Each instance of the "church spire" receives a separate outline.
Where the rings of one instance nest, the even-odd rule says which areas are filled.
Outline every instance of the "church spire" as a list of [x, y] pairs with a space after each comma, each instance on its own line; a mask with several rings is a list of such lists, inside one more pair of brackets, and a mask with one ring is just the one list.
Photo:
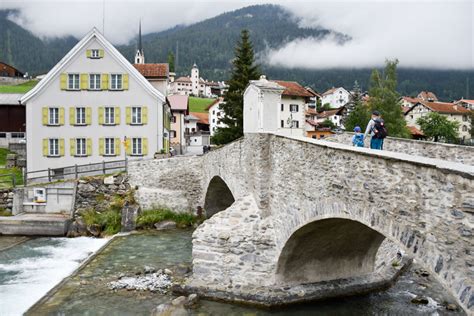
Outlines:
[[144, 64], [145, 62], [145, 61], [142, 44], [141, 27], [141, 19], [139, 22], [139, 29], [138, 40], [138, 44], [137, 51], [135, 57], [135, 64]]

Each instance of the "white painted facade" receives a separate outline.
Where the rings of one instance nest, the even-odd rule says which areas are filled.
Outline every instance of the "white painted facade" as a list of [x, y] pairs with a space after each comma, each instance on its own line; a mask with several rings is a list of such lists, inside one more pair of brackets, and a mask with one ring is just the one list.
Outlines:
[[279, 111], [279, 124], [280, 132], [289, 135], [298, 135], [299, 131], [304, 131], [305, 127], [305, 116], [306, 102], [303, 97], [298, 97], [294, 96], [292, 97], [283, 95], [281, 99]]
[[199, 73], [199, 69], [195, 63], [191, 70], [191, 76], [184, 77], [180, 77], [175, 80], [169, 82], [168, 85], [169, 85], [168, 90], [170, 94], [190, 95], [204, 97], [208, 98], [212, 98], [213, 96], [211, 89], [211, 85], [209, 85], [207, 81], [200, 77]]
[[[94, 28], [55, 66], [39, 84], [21, 99], [22, 104], [26, 104], [27, 147], [27, 165], [28, 171], [38, 170], [124, 159], [126, 155], [131, 159], [152, 158], [154, 154], [164, 148], [164, 96], [158, 91]], [[78, 90], [64, 89], [63, 80], [69, 74], [85, 75], [89, 79], [89, 74], [101, 74], [101, 88], [105, 87], [103, 77], [112, 74], [122, 74], [123, 89], [112, 91], [110, 75], [107, 90], [90, 90], [89, 81], [85, 89], [81, 84]], [[78, 108], [85, 108], [86, 124], [76, 125]], [[86, 154], [78, 156], [77, 139], [86, 139]], [[58, 108], [59, 116], [58, 125], [50, 125], [50, 113], [54, 108]], [[108, 113], [107, 107], [113, 108], [115, 124], [111, 125], [104, 124]], [[133, 125], [131, 121], [132, 107], [141, 109], [141, 115], [135, 110], [137, 121], [142, 123]], [[88, 58], [89, 50], [103, 50], [101, 58]], [[58, 156], [51, 152], [51, 139], [58, 139]], [[142, 139], [136, 142], [136, 150], [132, 153], [131, 138]], [[129, 145], [126, 151], [123, 142], [126, 136]], [[112, 150], [111, 142], [105, 140], [105, 138], [113, 139], [115, 148]], [[106, 147], [110, 149], [111, 155], [106, 155]], [[137, 148], [141, 141], [141, 150]], [[126, 83], [128, 77], [128, 88]], [[46, 112], [48, 117], [44, 118]]]
[[223, 98], [219, 98], [219, 100], [214, 103], [208, 110], [209, 114], [209, 121], [210, 135], [213, 136], [218, 128], [223, 128], [228, 126], [220, 121], [220, 119], [224, 117], [225, 113], [220, 107], [223, 102]]
[[342, 87], [337, 87], [339, 88], [334, 88], [329, 90], [324, 93], [323, 93], [321, 101], [323, 106], [325, 104], [330, 104], [331, 108], [338, 108], [345, 105], [346, 104], [350, 101], [350, 94], [347, 90]]
[[[251, 81], [244, 92], [244, 133], [281, 133], [287, 135], [293, 135], [295, 136], [304, 135], [304, 101], [298, 112], [291, 113], [288, 105], [297, 103], [295, 99], [287, 98], [282, 98], [282, 94], [285, 88], [274, 82], [268, 81], [263, 75], [259, 80]], [[289, 128], [286, 121], [289, 117], [293, 117], [293, 120], [300, 120], [299, 128]], [[283, 120], [286, 125], [281, 128]], [[284, 108], [282, 112], [282, 103]]]

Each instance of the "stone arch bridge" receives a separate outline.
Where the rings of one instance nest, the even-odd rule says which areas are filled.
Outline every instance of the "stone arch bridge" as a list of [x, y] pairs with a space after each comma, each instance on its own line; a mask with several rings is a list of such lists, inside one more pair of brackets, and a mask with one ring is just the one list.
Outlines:
[[[165, 206], [184, 211], [203, 205], [209, 218], [193, 234], [193, 274], [186, 287], [212, 297], [270, 305], [275, 305], [365, 292], [388, 285], [397, 275], [408, 258], [413, 258], [436, 277], [468, 312], [474, 309], [474, 250], [472, 237], [474, 222], [474, 185], [473, 148], [389, 139], [386, 147], [408, 152], [375, 151], [364, 148], [355, 148], [341, 143], [267, 134], [246, 134], [243, 138], [203, 156], [130, 162], [130, 181], [137, 187], [136, 196], [143, 209]], [[405, 254], [400, 264], [393, 264], [398, 249]]]

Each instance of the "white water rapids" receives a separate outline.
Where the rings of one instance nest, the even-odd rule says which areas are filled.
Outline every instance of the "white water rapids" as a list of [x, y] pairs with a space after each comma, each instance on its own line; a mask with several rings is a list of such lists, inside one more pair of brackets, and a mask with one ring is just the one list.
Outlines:
[[107, 239], [97, 239], [85, 237], [77, 238], [42, 238], [34, 239], [0, 252], [0, 315], [21, 315], [30, 307], [63, 279], [68, 276], [86, 259], [106, 243]]

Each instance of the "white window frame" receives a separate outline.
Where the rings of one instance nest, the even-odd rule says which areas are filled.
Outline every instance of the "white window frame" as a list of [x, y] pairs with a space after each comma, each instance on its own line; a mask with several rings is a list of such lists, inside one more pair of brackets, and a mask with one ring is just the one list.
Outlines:
[[100, 53], [99, 49], [91, 49], [91, 58], [100, 58]]
[[114, 156], [116, 155], [115, 150], [115, 138], [109, 137], [108, 137], [104, 139], [104, 155], [107, 156]]
[[99, 74], [89, 74], [89, 89], [92, 90], [101, 90], [101, 75]]
[[50, 107], [48, 110], [48, 125], [57, 126], [59, 126], [59, 108], [57, 107]]
[[135, 156], [142, 156], [143, 154], [143, 142], [142, 138], [132, 138], [132, 155]]
[[123, 75], [121, 74], [111, 74], [110, 79], [110, 89], [113, 90], [123, 90]]
[[68, 86], [67, 90], [80, 90], [80, 75], [77, 73], [71, 73], [69, 74], [68, 75]]
[[105, 107], [104, 110], [104, 125], [115, 125], [115, 107]]
[[[290, 111], [291, 113], [295, 113], [299, 112], [299, 105], [297, 104], [290, 104]], [[297, 108], [296, 109], [296, 110], [293, 109]]]
[[75, 114], [75, 121], [76, 119], [75, 125], [86, 125], [86, 108], [84, 107], [76, 107]]
[[142, 114], [143, 116], [142, 108], [140, 107], [132, 107], [131, 116], [131, 124], [134, 125], [141, 125], [142, 123]]
[[48, 142], [48, 156], [53, 157], [59, 157], [59, 139], [57, 138], [50, 138]]
[[299, 128], [299, 121], [297, 120], [293, 120], [292, 123], [291, 127], [294, 128]]
[[75, 156], [82, 157], [87, 156], [87, 142], [86, 138], [76, 138], [76, 143]]

